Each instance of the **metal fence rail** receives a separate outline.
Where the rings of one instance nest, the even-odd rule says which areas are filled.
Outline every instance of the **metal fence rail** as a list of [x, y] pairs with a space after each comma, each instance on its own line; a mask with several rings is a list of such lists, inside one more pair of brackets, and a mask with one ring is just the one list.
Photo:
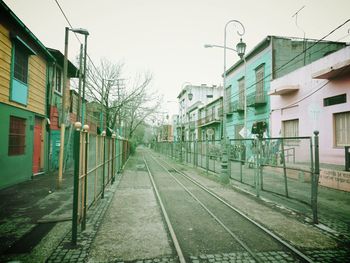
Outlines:
[[[240, 139], [231, 139], [227, 145], [228, 159], [228, 172], [231, 179], [255, 188], [256, 194], [258, 197], [261, 191], [269, 192], [289, 198], [297, 200], [311, 207], [313, 215], [313, 222], [318, 223], [317, 212], [317, 194], [319, 173], [318, 146], [318, 132], [314, 132], [315, 137], [294, 137], [272, 138]], [[159, 142], [155, 144], [155, 150], [163, 154], [185, 163], [216, 173], [221, 173], [222, 146], [222, 142], [218, 140], [213, 140], [209, 141]]]
[[114, 182], [116, 174], [121, 171], [130, 154], [130, 148], [129, 141], [122, 138], [118, 138], [114, 135], [110, 136], [90, 134], [87, 130], [82, 130], [81, 130], [78, 124], [74, 133], [74, 182], [73, 205], [72, 228], [72, 243], [76, 245], [77, 239], [78, 226], [80, 223], [82, 231], [86, 229], [86, 224], [87, 212], [90, 207], [96, 203], [99, 199], [104, 198], [104, 192], [107, 185]]

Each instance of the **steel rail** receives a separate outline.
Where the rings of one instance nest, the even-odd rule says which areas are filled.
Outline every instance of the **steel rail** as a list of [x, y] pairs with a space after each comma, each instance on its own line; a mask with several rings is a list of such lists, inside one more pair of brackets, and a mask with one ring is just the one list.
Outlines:
[[173, 175], [169, 172], [167, 168], [165, 167], [159, 162], [151, 155], [151, 158], [157, 162], [177, 183], [195, 200], [202, 206], [202, 208], [208, 212], [210, 216], [212, 216], [231, 236], [253, 257], [256, 262], [262, 262], [256, 254], [249, 248], [247, 244], [246, 244], [225, 225], [208, 207], [204, 204], [183, 184]]
[[150, 179], [155, 193], [159, 204], [160, 206], [164, 217], [168, 228], [176, 250], [180, 263], [186, 263], [186, 261], [183, 255], [183, 253], [180, 246], [178, 241], [176, 235], [169, 218], [164, 206], [164, 205], [160, 196], [157, 188], [147, 162], [143, 155], [143, 160], [147, 169], [148, 173]]
[[162, 160], [164, 162], [169, 165], [172, 169], [186, 178], [208, 193], [227, 206], [256, 226], [262, 230], [270, 236], [288, 249], [294, 253], [300, 258], [307, 262], [312, 263], [314, 263], [314, 261], [302, 252], [282, 239], [274, 233], [254, 220], [252, 219], [236, 208], [234, 207], [218, 195], [210, 190], [206, 187], [195, 180], [181, 171], [177, 169], [166, 161]]

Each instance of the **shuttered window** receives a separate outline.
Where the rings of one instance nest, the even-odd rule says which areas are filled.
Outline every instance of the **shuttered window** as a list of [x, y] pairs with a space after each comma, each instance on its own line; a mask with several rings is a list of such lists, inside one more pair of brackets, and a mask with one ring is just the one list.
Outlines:
[[61, 94], [62, 92], [62, 71], [58, 68], [56, 68], [56, 76], [55, 87], [55, 91]]
[[239, 91], [238, 89], [239, 95], [239, 108], [242, 109], [244, 108], [245, 88], [245, 81], [244, 77], [239, 80], [238, 81], [238, 85]]
[[225, 89], [224, 103], [225, 107], [225, 113], [230, 113], [231, 111], [230, 107], [231, 97], [231, 85], [229, 86]]
[[[299, 120], [297, 119], [293, 119], [295, 120], [287, 120], [282, 122], [282, 133], [283, 137], [298, 137], [299, 135]], [[299, 140], [295, 139], [289, 139], [285, 141], [285, 145], [297, 145], [299, 144]]]
[[345, 112], [341, 113], [338, 113], [334, 114], [334, 120], [335, 140], [335, 146], [338, 147], [349, 145], [350, 145], [350, 112]]
[[9, 156], [17, 155], [21, 155], [25, 153], [25, 136], [26, 120], [18, 117], [10, 116], [9, 140], [8, 153]]
[[256, 78], [256, 91], [255, 96], [256, 102], [260, 102], [264, 101], [264, 65], [263, 65], [258, 68], [257, 68], [255, 72]]

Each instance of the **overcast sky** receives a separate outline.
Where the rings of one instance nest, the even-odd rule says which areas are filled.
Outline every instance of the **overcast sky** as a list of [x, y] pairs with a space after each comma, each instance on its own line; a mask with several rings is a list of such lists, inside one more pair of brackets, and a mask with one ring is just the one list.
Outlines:
[[[222, 84], [221, 75], [223, 71], [223, 49], [203, 49], [205, 43], [223, 45], [224, 26], [228, 20], [235, 19], [240, 21], [245, 25], [246, 32], [242, 39], [247, 43], [247, 52], [268, 35], [303, 37], [303, 33], [296, 25], [292, 15], [305, 5], [298, 15], [298, 24], [306, 33], [306, 37], [319, 39], [350, 18], [350, 0], [292, 0], [288, 1], [278, 0], [169, 0], [58, 0], [73, 27], [87, 28], [90, 33], [88, 40], [88, 52], [95, 64], [99, 63], [100, 58], [104, 57], [117, 63], [121, 61], [126, 64], [125, 75], [149, 71], [153, 73], [154, 79], [151, 86], [165, 96], [164, 101], [175, 100], [184, 82], [195, 84]], [[5, 2], [33, 33], [47, 46], [63, 51], [64, 41], [64, 27], [68, 25], [54, 0], [5, 0]], [[350, 42], [349, 32], [350, 22], [327, 39]], [[239, 40], [235, 26], [231, 25], [228, 29], [228, 46], [234, 47]], [[71, 60], [78, 54], [79, 42], [71, 35], [69, 46], [69, 56]], [[228, 67], [238, 60], [236, 54], [228, 52]], [[168, 104], [170, 114], [175, 113], [177, 108], [174, 102]]]

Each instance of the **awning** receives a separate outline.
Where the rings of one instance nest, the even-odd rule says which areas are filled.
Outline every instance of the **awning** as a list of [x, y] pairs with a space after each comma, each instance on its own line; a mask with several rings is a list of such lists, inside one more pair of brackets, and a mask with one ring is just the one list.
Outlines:
[[312, 74], [312, 77], [315, 79], [333, 79], [342, 77], [350, 74], [350, 59], [347, 59], [347, 60], [337, 63], [331, 66], [319, 71]]
[[285, 85], [283, 86], [282, 86], [276, 89], [272, 90], [270, 90], [269, 95], [282, 95], [297, 91], [298, 89], [299, 91], [299, 85]]
[[13, 40], [26, 50], [30, 55], [36, 55], [36, 52], [26, 43], [18, 36], [17, 35], [13, 35], [12, 37], [11, 35], [12, 40]]

